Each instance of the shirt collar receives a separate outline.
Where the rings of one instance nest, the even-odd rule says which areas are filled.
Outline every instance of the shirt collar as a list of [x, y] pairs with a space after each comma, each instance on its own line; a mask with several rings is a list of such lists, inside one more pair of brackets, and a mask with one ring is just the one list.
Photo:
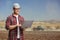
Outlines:
[[[15, 17], [13, 13], [12, 15], [14, 17]], [[20, 17], [20, 15], [17, 16]]]

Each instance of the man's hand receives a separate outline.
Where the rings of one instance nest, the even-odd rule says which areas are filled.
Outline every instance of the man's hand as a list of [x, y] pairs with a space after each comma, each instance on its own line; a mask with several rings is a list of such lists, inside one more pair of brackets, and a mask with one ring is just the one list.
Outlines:
[[21, 24], [17, 24], [18, 28], [19, 27], [23, 26]]

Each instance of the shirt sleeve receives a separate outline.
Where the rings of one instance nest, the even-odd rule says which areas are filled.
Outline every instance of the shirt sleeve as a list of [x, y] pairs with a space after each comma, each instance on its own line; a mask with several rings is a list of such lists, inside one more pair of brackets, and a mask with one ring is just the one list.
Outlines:
[[24, 23], [24, 18], [22, 16], [22, 26]]
[[[21, 20], [22, 18], [21, 23], [23, 26], [24, 22], [24, 18], [22, 16]], [[21, 32], [22, 30], [21, 34], [22, 33], [24, 29], [25, 28], [21, 27]]]
[[10, 22], [10, 18], [8, 17], [7, 16], [5, 28], [8, 30], [9, 28]]

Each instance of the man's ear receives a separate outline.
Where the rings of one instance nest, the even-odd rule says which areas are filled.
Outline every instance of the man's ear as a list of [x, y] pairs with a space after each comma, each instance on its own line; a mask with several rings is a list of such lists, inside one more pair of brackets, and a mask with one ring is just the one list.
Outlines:
[[13, 11], [15, 9], [13, 6]]

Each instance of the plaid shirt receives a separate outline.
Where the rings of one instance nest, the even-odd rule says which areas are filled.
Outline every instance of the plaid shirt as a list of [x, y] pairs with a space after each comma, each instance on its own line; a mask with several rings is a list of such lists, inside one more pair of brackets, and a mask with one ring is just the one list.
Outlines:
[[[6, 22], [6, 26], [5, 26], [7, 30], [9, 30], [9, 31], [8, 40], [17, 40], [17, 27], [11, 30], [10, 31], [9, 29], [9, 25], [16, 25], [17, 24], [16, 17], [14, 15], [10, 15], [9, 17], [8, 15]], [[24, 40], [23, 29], [24, 28], [20, 27], [20, 40]], [[19, 15], [18, 17], [19, 23], [20, 24], [22, 24], [23, 26], [24, 18]]]

